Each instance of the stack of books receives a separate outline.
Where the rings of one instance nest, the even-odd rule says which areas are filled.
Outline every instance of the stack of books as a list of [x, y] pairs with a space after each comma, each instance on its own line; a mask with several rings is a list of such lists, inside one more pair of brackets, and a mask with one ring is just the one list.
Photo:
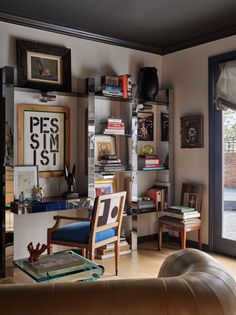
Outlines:
[[138, 168], [141, 170], [160, 170], [165, 169], [165, 168], [161, 162], [160, 164], [160, 161], [157, 155], [149, 154], [148, 155], [140, 156], [139, 155], [138, 162]]
[[170, 207], [162, 213], [166, 216], [172, 217], [183, 220], [190, 219], [200, 218], [200, 214], [195, 208], [182, 206], [174, 206]]
[[132, 96], [132, 91], [131, 76], [127, 74], [123, 74], [125, 75], [115, 76], [111, 76], [105, 75], [101, 77], [101, 89], [100, 89], [103, 95], [107, 96], [111, 96], [127, 98]]
[[106, 127], [103, 133], [106, 134], [123, 135], [125, 134], [125, 126], [123, 120], [119, 118], [108, 118], [107, 129]]
[[[104, 246], [97, 249], [95, 254], [96, 258], [101, 259], [105, 259], [116, 256], [115, 255], [115, 248], [114, 244], [108, 244]], [[130, 246], [126, 240], [121, 238], [120, 243], [119, 251], [120, 255], [122, 255], [126, 254], [131, 253], [131, 251]]]
[[99, 165], [97, 165], [96, 170], [100, 172], [110, 172], [119, 171], [123, 171], [125, 170], [125, 166], [122, 164], [121, 160], [117, 158], [117, 155], [106, 155], [99, 161]]
[[136, 201], [132, 201], [131, 206], [132, 209], [136, 209], [138, 213], [150, 212], [151, 211], [154, 209], [155, 209], [155, 205], [154, 201], [150, 198], [149, 200], [147, 199], [143, 199]]

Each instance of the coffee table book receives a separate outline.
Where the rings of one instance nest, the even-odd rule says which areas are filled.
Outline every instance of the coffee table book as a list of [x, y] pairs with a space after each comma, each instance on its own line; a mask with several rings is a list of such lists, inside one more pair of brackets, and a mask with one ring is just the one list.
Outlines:
[[26, 267], [30, 269], [37, 274], [48, 272], [71, 267], [82, 265], [84, 264], [84, 261], [78, 256], [73, 255], [72, 252], [61, 252], [50, 255], [42, 255], [39, 259], [38, 261], [32, 262], [27, 261], [29, 260], [24, 260], [23, 263]]

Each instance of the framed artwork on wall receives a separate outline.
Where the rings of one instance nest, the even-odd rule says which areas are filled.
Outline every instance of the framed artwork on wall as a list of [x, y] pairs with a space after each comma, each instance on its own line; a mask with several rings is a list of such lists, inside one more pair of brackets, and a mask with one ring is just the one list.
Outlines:
[[202, 148], [203, 146], [203, 116], [201, 115], [198, 115], [194, 116], [188, 116], [182, 117], [180, 118], [181, 126], [181, 148]]
[[117, 183], [115, 178], [111, 179], [97, 180], [95, 182], [95, 195], [98, 196], [107, 194], [111, 194], [117, 192]]
[[18, 152], [17, 160], [19, 165], [38, 165], [39, 177], [64, 176], [64, 165], [66, 164], [68, 168], [70, 164], [70, 111], [69, 107], [63, 106], [28, 105], [22, 104], [18, 106], [18, 114], [17, 118], [18, 128], [17, 134], [18, 138], [17, 142]]
[[154, 114], [151, 112], [147, 112], [143, 113], [139, 113], [138, 116], [138, 141], [153, 141], [154, 139], [153, 133], [154, 129]]
[[38, 186], [38, 167], [35, 165], [25, 165], [23, 166], [15, 166], [14, 169], [14, 199], [19, 201], [19, 197], [22, 192], [23, 192], [25, 200], [26, 199], [32, 199], [33, 195], [33, 190], [35, 186]]
[[26, 87], [38, 89], [45, 91], [64, 91], [71, 92], [71, 53], [70, 49], [63, 47], [50, 45], [36, 42], [21, 40], [17, 40], [17, 85], [21, 87]]

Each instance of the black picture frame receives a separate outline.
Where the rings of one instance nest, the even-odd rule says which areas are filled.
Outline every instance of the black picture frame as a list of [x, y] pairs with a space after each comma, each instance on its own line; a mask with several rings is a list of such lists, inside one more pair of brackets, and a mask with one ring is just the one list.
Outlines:
[[162, 112], [161, 115], [161, 141], [169, 141], [169, 117], [168, 113], [166, 113]]
[[181, 148], [202, 148], [203, 146], [203, 115], [197, 115], [195, 116], [188, 116], [182, 117], [180, 118], [181, 126]]
[[139, 113], [138, 116], [138, 141], [153, 141], [154, 139], [154, 114], [151, 112], [147, 112], [143, 113]]
[[59, 46], [55, 46], [37, 42], [22, 40], [18, 39], [17, 42], [17, 85], [20, 87], [39, 89], [42, 91], [60, 91], [71, 92], [71, 50], [67, 48]]

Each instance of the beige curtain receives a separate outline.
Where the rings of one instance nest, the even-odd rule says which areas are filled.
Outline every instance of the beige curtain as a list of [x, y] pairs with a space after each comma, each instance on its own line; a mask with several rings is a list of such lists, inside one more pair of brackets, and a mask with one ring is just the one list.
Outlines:
[[216, 108], [219, 110], [225, 110], [228, 108], [235, 110], [236, 110], [236, 60], [222, 64], [221, 67], [220, 71], [221, 70], [219, 78], [216, 87]]

